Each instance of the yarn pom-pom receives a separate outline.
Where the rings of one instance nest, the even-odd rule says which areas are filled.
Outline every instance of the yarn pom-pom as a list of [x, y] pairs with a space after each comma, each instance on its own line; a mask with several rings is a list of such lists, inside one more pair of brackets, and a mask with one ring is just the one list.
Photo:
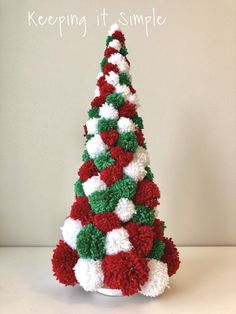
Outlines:
[[121, 226], [121, 222], [118, 217], [114, 212], [110, 212], [106, 213], [96, 214], [94, 218], [94, 223], [97, 228], [103, 232], [106, 233]]
[[78, 172], [79, 177], [84, 181], [88, 180], [90, 177], [95, 176], [98, 174], [98, 170], [95, 165], [93, 160], [91, 160], [84, 162], [84, 163], [80, 168]]
[[106, 188], [106, 185], [103, 180], [102, 181], [99, 174], [98, 176], [94, 176], [90, 178], [85, 182], [83, 184], [83, 188], [86, 195], [87, 196], [88, 196], [94, 192], [107, 189]]
[[60, 240], [53, 252], [52, 261], [52, 266], [54, 275], [60, 283], [61, 283], [67, 286], [69, 285], [73, 286], [77, 284], [78, 283], [75, 276], [73, 269], [79, 257], [77, 251], [68, 246], [63, 240]]
[[163, 226], [161, 221], [157, 218], [155, 218], [152, 228], [153, 228], [154, 235], [154, 239], [159, 240], [163, 240]]
[[139, 145], [143, 145], [145, 143], [145, 139], [143, 133], [141, 129], [139, 129], [135, 131], [135, 136], [136, 134], [137, 140]]
[[164, 251], [164, 255], [163, 255], [161, 260], [168, 265], [168, 272], [169, 276], [171, 276], [175, 274], [178, 269], [180, 264], [179, 253], [174, 243], [171, 238], [164, 238], [165, 247]]
[[110, 71], [112, 71], [116, 73], [119, 73], [119, 69], [117, 65], [109, 62], [107, 62], [104, 66], [103, 71], [105, 75], [109, 74]]
[[152, 259], [150, 259], [148, 263], [149, 270], [148, 279], [146, 283], [143, 286], [140, 292], [142, 294], [146, 296], [152, 297], [156, 297], [164, 292], [165, 288], [168, 287], [169, 282], [169, 278], [168, 274], [167, 265], [162, 262]]
[[129, 296], [138, 292], [148, 279], [148, 274], [149, 270], [147, 264], [147, 259], [139, 257], [136, 253], [131, 251], [132, 252], [121, 252], [115, 255], [110, 255], [105, 256], [102, 262], [102, 267], [104, 274], [104, 282], [109, 288], [114, 289], [120, 289], [123, 295]]
[[105, 98], [107, 97], [100, 95], [102, 96], [97, 96], [93, 99], [91, 103], [91, 107], [98, 107], [103, 106], [101, 105], [105, 102]]
[[95, 261], [91, 259], [84, 259], [80, 258], [74, 267], [75, 276], [84, 290], [89, 291], [95, 291], [103, 285], [103, 274], [100, 261]]
[[80, 257], [85, 258], [89, 258], [94, 260], [98, 260], [102, 259], [105, 253], [105, 234], [93, 225], [92, 224], [88, 224], [82, 228], [77, 236], [76, 245], [77, 243], [77, 249], [80, 256]]
[[133, 155], [135, 155], [131, 152], [127, 152], [120, 146], [114, 146], [116, 147], [112, 147], [110, 150], [111, 157], [117, 161], [117, 163], [118, 163], [123, 167], [127, 166], [133, 159]]
[[112, 38], [114, 39], [118, 39], [116, 40], [120, 41], [123, 45], [125, 41], [125, 38], [122, 32], [118, 30], [117, 30], [112, 34]]
[[150, 207], [153, 208], [159, 204], [158, 200], [160, 197], [160, 193], [159, 189], [155, 183], [147, 179], [141, 180], [143, 181], [138, 182], [137, 189], [134, 200], [135, 203], [138, 204], [145, 205]]
[[90, 204], [88, 202], [88, 198], [84, 196], [80, 197], [77, 197], [76, 201], [73, 204], [71, 208], [70, 217], [75, 220], [79, 219], [82, 225], [86, 225], [93, 222], [93, 217], [94, 215], [92, 211], [91, 210]]
[[121, 228], [115, 229], [107, 233], [105, 242], [106, 254], [109, 255], [113, 255], [118, 253], [122, 251], [126, 252], [131, 250], [132, 249], [132, 245], [129, 240], [129, 235], [127, 231], [127, 230], [122, 227]]
[[101, 180], [103, 180], [107, 186], [110, 186], [118, 180], [122, 178], [123, 176], [123, 169], [120, 165], [116, 163], [116, 164], [110, 166], [106, 168], [101, 171]]
[[108, 148], [102, 140], [101, 136], [98, 134], [97, 134], [87, 142], [86, 145], [87, 150], [90, 156], [93, 158], [97, 157], [99, 154], [104, 153], [107, 149]]
[[145, 225], [141, 225], [138, 223], [133, 222], [129, 222], [125, 227], [129, 234], [129, 238], [137, 254], [141, 256], [147, 256], [151, 249], [153, 244], [153, 232], [152, 227]]
[[76, 239], [77, 235], [81, 229], [82, 227], [80, 220], [75, 220], [70, 217], [68, 217], [65, 221], [63, 226], [61, 228], [64, 241], [73, 249], [76, 249]]
[[136, 211], [134, 204], [132, 201], [126, 198], [120, 198], [118, 203], [115, 209], [115, 212], [116, 214], [122, 222], [126, 222], [130, 220], [131, 219], [133, 215]]
[[119, 110], [119, 116], [122, 117], [133, 118], [135, 116], [136, 112], [136, 105], [127, 101], [119, 108], [118, 112]]
[[117, 131], [113, 129], [114, 130], [105, 131], [100, 134], [102, 139], [104, 143], [110, 147], [111, 146], [115, 145], [116, 141], [117, 142], [119, 135]]

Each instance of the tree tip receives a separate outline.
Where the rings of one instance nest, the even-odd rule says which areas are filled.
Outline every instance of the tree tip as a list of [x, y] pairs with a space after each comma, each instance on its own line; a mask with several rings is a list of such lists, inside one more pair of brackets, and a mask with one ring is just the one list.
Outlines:
[[117, 23], [113, 23], [115, 24], [112, 24], [110, 28], [108, 33], [110, 36], [116, 31], [120, 31], [120, 27]]

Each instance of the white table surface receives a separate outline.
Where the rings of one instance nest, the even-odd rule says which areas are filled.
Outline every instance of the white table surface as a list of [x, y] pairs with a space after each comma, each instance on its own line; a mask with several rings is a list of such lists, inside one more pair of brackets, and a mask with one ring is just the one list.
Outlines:
[[112, 314], [121, 313], [150, 314], [154, 313], [189, 314], [199, 313], [216, 314], [236, 313], [236, 247], [185, 247], [179, 248], [182, 262], [180, 271], [171, 279], [171, 288], [165, 291], [163, 295], [155, 299], [137, 295], [130, 297], [110, 297], [95, 293], [86, 293], [79, 287], [64, 287], [57, 282], [52, 275], [50, 261], [53, 248], [47, 247], [21, 248], [0, 248], [0, 314], [24, 314], [33, 313], [48, 314], [52, 313], [63, 314], [89, 314], [95, 313]]

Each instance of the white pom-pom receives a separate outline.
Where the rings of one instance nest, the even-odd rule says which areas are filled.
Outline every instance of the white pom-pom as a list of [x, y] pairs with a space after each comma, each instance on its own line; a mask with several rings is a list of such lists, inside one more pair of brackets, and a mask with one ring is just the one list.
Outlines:
[[89, 140], [86, 144], [86, 148], [90, 156], [93, 158], [97, 157], [100, 154], [105, 152], [108, 148], [108, 147], [102, 140], [101, 136], [98, 134], [97, 134]]
[[135, 130], [135, 125], [131, 119], [125, 117], [121, 117], [118, 121], [118, 131], [119, 133], [128, 132], [134, 132]]
[[112, 36], [112, 34], [116, 31], [120, 31], [120, 28], [118, 24], [117, 23], [113, 23], [115, 24], [112, 24], [108, 32], [108, 35], [111, 36]]
[[63, 239], [72, 249], [76, 249], [76, 238], [78, 234], [82, 227], [80, 220], [75, 220], [70, 217], [68, 217], [65, 221], [63, 226], [61, 227]]
[[125, 72], [129, 72], [129, 65], [126, 60], [124, 56], [119, 53], [115, 53], [113, 54], [108, 58], [108, 62], [114, 64], [116, 64], [118, 67], [120, 71], [120, 72], [125, 71]]
[[123, 168], [124, 173], [130, 177], [136, 182], [141, 180], [146, 176], [147, 170], [146, 172], [145, 167], [136, 160], [132, 160], [127, 166]]
[[97, 176], [93, 176], [87, 180], [87, 181], [82, 184], [83, 186], [84, 191], [86, 195], [87, 196], [88, 196], [93, 193], [93, 192], [102, 190], [106, 189], [107, 186], [106, 186], [105, 182], [101, 180], [99, 175]]
[[84, 290], [89, 291], [95, 291], [101, 287], [103, 286], [103, 279], [104, 277], [103, 272], [101, 266], [101, 261], [97, 261], [90, 259], [86, 259], [80, 258], [74, 267], [74, 269], [75, 275], [77, 280]]
[[119, 51], [121, 48], [121, 44], [117, 39], [113, 39], [110, 43], [109, 41], [108, 47], [114, 48], [115, 49]]
[[95, 97], [100, 96], [100, 90], [98, 86], [97, 86], [95, 90], [94, 95]]
[[99, 108], [99, 114], [102, 118], [109, 119], [113, 119], [117, 120], [119, 118], [119, 114], [117, 110], [114, 108], [112, 104], [108, 104], [106, 103], [102, 105], [103, 106]]
[[110, 71], [108, 75], [105, 75], [105, 78], [107, 82], [108, 83], [114, 86], [116, 86], [119, 82], [119, 75], [113, 71]]
[[120, 198], [118, 203], [114, 211], [122, 222], [126, 222], [130, 220], [135, 212], [136, 212], [134, 203], [130, 200], [126, 198]]
[[98, 133], [98, 124], [99, 118], [93, 118], [89, 119], [86, 123], [87, 130], [88, 134], [89, 134], [93, 135]]
[[119, 93], [121, 93], [127, 100], [127, 98], [130, 93], [130, 89], [127, 85], [123, 85], [117, 84], [116, 87], [116, 92]]
[[132, 249], [132, 245], [129, 240], [129, 235], [127, 231], [127, 230], [122, 227], [118, 229], [113, 229], [113, 230], [107, 233], [105, 242], [106, 254], [109, 255], [117, 254], [119, 252], [124, 251], [126, 252], [131, 250]]
[[154, 259], [150, 259], [148, 263], [149, 271], [149, 276], [147, 281], [142, 287], [140, 293], [146, 296], [155, 297], [156, 297], [164, 292], [165, 288], [168, 287], [169, 282], [169, 278], [168, 273], [167, 264], [161, 262]]
[[136, 93], [132, 94], [131, 92], [127, 97], [127, 100], [132, 103], [135, 103], [137, 107], [139, 107], [139, 103], [138, 98]]
[[138, 148], [135, 154], [134, 159], [138, 161], [139, 163], [145, 167], [149, 165], [150, 164], [150, 160], [149, 157], [148, 152], [144, 147], [140, 146], [138, 146]]
[[97, 80], [104, 75], [103, 72], [99, 72], [97, 76]]

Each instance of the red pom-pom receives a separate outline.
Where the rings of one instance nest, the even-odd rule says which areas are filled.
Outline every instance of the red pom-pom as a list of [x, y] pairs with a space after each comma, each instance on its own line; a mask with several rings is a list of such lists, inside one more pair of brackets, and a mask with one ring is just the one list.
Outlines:
[[161, 259], [164, 263], [166, 263], [168, 267], [168, 275], [171, 276], [175, 274], [178, 269], [180, 264], [179, 253], [176, 247], [171, 238], [164, 238], [165, 247], [164, 252], [164, 254]]
[[106, 85], [105, 75], [101, 76], [97, 81], [97, 84], [96, 84], [100, 89], [105, 83]]
[[139, 145], [143, 145], [145, 143], [145, 139], [143, 133], [141, 129], [139, 129], [135, 131], [135, 134]]
[[125, 226], [129, 234], [129, 239], [132, 244], [134, 248], [136, 253], [141, 256], [147, 256], [152, 248], [153, 244], [153, 231], [151, 226], [143, 225], [138, 224], [140, 223], [130, 222]]
[[88, 132], [87, 133], [87, 128], [86, 124], [84, 125], [83, 126], [84, 132], [84, 136], [86, 136]]
[[133, 118], [135, 116], [136, 112], [136, 105], [127, 101], [119, 108], [118, 112], [119, 110], [119, 116], [122, 117]]
[[101, 95], [96, 97], [92, 100], [91, 105], [93, 107], [101, 107], [105, 102], [106, 97]]
[[86, 225], [93, 222], [94, 213], [91, 211], [90, 203], [89, 205], [88, 198], [85, 196], [79, 196], [81, 197], [77, 197], [75, 202], [74, 203], [71, 208], [70, 217], [76, 220], [77, 219], [79, 219], [80, 220], [82, 225]]
[[121, 226], [121, 222], [118, 217], [114, 212], [107, 212], [109, 213], [104, 213], [96, 214], [94, 218], [94, 225], [103, 232], [106, 233]]
[[134, 202], [137, 204], [145, 205], [150, 207], [153, 208], [159, 204], [158, 200], [160, 197], [160, 193], [159, 189], [155, 183], [147, 179], [145, 179], [143, 180], [138, 182], [136, 193], [134, 198]]
[[86, 181], [87, 180], [93, 176], [96, 176], [98, 174], [98, 170], [95, 165], [93, 160], [91, 160], [84, 162], [84, 163], [80, 168], [78, 172], [78, 174], [82, 181]]
[[67, 286], [69, 285], [73, 286], [77, 284], [78, 283], [75, 276], [73, 269], [78, 260], [79, 257], [77, 251], [71, 248], [62, 240], [61, 239], [53, 252], [52, 260], [52, 266], [54, 275], [60, 283], [61, 283]]
[[114, 146], [116, 147], [111, 147], [110, 152], [112, 158], [115, 159], [120, 166], [123, 167], [127, 166], [133, 159], [133, 153], [131, 152], [126, 151], [120, 146]]
[[132, 94], [136, 93], [136, 91], [131, 84], [129, 87]]
[[123, 169], [119, 164], [115, 164], [113, 165], [108, 167], [102, 170], [100, 174], [101, 180], [105, 182], [107, 186], [109, 186], [116, 182], [118, 180], [122, 178], [123, 176]]
[[116, 40], [120, 41], [123, 45], [125, 41], [125, 38], [122, 32], [120, 31], [116, 31], [112, 34], [112, 38], [114, 39], [118, 39]]
[[109, 63], [109, 62], [105, 64], [103, 69], [103, 73], [106, 75], [107, 74], [111, 71], [114, 71], [115, 73], [119, 73], [119, 69], [117, 65], [115, 64]]
[[142, 285], [147, 281], [149, 269], [147, 265], [147, 260], [140, 257], [132, 251], [130, 252], [121, 252], [115, 255], [109, 255], [105, 256], [102, 262], [102, 267], [104, 274], [104, 282], [109, 288], [114, 289], [120, 289], [123, 295], [127, 295], [128, 296], [136, 293], [140, 290]]
[[107, 83], [105, 84], [100, 88], [100, 92], [102, 96], [106, 97], [115, 91], [115, 87], [112, 85]]
[[112, 47], [107, 47], [109, 48], [106, 48], [104, 52], [104, 56], [107, 58], [109, 58], [112, 54], [117, 53], [117, 50], [116, 49]]
[[154, 235], [154, 239], [159, 240], [163, 240], [163, 233], [162, 222], [158, 219], [156, 217], [152, 226], [153, 231]]
[[104, 143], [109, 146], [113, 146], [116, 142], [118, 140], [119, 134], [116, 130], [113, 129], [108, 131], [103, 131], [100, 135]]

